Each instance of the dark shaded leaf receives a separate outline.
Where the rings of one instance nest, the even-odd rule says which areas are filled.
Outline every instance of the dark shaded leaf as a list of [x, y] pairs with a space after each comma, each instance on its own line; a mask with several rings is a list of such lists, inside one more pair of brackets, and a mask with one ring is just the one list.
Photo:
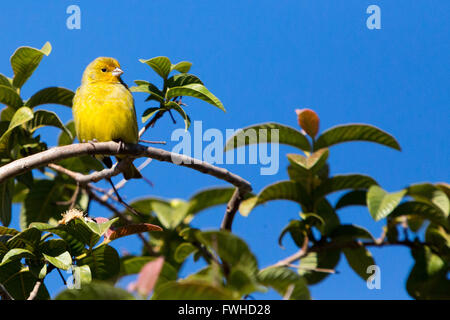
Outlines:
[[364, 124], [350, 124], [348, 125], [340, 125], [327, 130], [321, 134], [314, 144], [314, 150], [329, 147], [339, 143], [351, 141], [363, 141], [372, 142], [387, 146], [400, 151], [400, 147], [397, 141], [389, 134], [373, 126]]
[[57, 300], [134, 300], [134, 297], [128, 292], [120, 288], [115, 287], [109, 283], [95, 281], [88, 284], [82, 285], [81, 288], [76, 290], [72, 289], [67, 289], [58, 294], [55, 298]]
[[9, 86], [1, 85], [0, 83], [0, 103], [10, 107], [16, 110], [23, 106], [24, 104], [20, 96], [14, 89]]
[[[228, 151], [243, 146], [260, 143], [276, 143], [288, 145], [296, 147], [304, 151], [310, 151], [311, 147], [307, 138], [299, 131], [293, 128], [276, 123], [265, 123], [250, 126], [240, 130], [227, 140], [224, 151]], [[276, 133], [273, 137], [272, 133]], [[278, 130], [273, 132], [272, 130]]]

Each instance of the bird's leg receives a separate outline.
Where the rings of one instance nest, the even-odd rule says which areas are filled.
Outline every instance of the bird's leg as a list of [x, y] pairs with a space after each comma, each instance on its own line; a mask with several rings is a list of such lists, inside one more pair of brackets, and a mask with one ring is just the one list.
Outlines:
[[143, 213], [141, 213], [129, 205], [124, 201], [123, 200], [119, 194], [114, 184], [111, 179], [112, 178], [107, 178], [108, 181], [112, 187], [119, 203], [120, 203], [123, 205], [134, 214], [138, 216], [138, 217], [142, 219], [144, 218], [142, 214]]

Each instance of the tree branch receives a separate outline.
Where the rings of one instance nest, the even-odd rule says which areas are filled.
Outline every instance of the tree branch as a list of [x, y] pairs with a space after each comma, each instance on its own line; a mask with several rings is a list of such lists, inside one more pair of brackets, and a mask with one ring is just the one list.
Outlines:
[[[4, 181], [39, 167], [45, 166], [57, 161], [73, 157], [84, 155], [95, 155], [99, 154], [108, 155], [128, 155], [133, 158], [148, 157], [159, 161], [172, 163], [190, 168], [228, 182], [240, 189], [242, 193], [251, 191], [252, 189], [249, 182], [225, 169], [217, 167], [206, 162], [183, 155], [170, 152], [162, 149], [151, 147], [147, 147], [137, 144], [121, 144], [111, 141], [109, 142], [85, 143], [55, 147], [27, 157], [19, 159], [0, 167], [0, 183]], [[77, 176], [76, 180], [80, 179], [80, 183], [96, 181], [119, 174], [121, 171], [121, 166], [126, 164], [121, 160], [117, 165], [110, 169], [105, 169], [85, 176], [83, 175]]]
[[221, 229], [231, 231], [233, 220], [236, 213], [238, 209], [243, 197], [246, 192], [242, 192], [239, 188], [236, 188], [232, 196], [227, 205], [226, 211], [223, 220], [221, 224]]

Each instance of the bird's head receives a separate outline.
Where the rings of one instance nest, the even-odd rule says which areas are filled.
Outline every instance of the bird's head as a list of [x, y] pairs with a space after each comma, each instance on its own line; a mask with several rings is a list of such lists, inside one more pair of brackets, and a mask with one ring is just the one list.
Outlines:
[[120, 77], [123, 72], [120, 67], [120, 65], [116, 59], [107, 57], [99, 57], [90, 63], [85, 70], [83, 76], [82, 81], [83, 83], [90, 82], [108, 82], [112, 83], [121, 82]]

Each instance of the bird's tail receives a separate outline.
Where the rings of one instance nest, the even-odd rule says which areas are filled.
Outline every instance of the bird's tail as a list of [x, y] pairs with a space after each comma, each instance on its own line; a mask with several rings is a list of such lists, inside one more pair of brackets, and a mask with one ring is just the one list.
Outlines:
[[134, 163], [130, 163], [128, 167], [123, 170], [123, 175], [126, 180], [143, 178], [142, 177], [142, 176], [138, 170], [133, 164]]

